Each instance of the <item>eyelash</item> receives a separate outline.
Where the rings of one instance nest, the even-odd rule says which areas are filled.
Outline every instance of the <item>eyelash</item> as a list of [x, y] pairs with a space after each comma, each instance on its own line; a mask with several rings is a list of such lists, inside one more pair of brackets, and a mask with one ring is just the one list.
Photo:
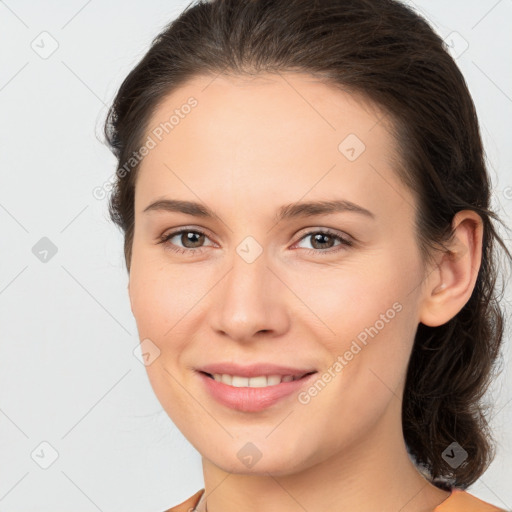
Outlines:
[[[337, 249], [328, 249], [324, 250], [316, 249], [304, 249], [307, 254], [322, 255], [331, 255], [347, 248], [353, 246], [353, 242], [350, 240], [343, 237], [337, 233], [327, 228], [322, 230], [311, 231], [303, 235], [296, 243], [298, 243], [305, 238], [317, 234], [326, 234], [340, 241]], [[177, 235], [188, 232], [199, 234], [208, 237], [206, 233], [197, 229], [181, 229], [162, 236], [157, 244], [164, 244], [171, 251], [181, 254], [188, 253], [194, 255], [202, 252], [203, 247], [199, 248], [181, 248], [167, 242]]]

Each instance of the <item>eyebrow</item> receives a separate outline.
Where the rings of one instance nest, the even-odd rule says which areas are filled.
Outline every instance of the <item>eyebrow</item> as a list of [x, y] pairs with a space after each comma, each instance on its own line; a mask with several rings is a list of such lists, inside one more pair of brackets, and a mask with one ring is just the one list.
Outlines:
[[[280, 207], [275, 219], [278, 222], [289, 219], [296, 218], [309, 217], [342, 212], [351, 212], [360, 214], [370, 218], [375, 219], [374, 213], [350, 201], [342, 199], [326, 201], [302, 202], [294, 203]], [[193, 216], [207, 218], [219, 218], [217, 214], [209, 208], [197, 202], [171, 199], [160, 199], [148, 205], [142, 212], [147, 213], [154, 211], [158, 211], [177, 212]]]

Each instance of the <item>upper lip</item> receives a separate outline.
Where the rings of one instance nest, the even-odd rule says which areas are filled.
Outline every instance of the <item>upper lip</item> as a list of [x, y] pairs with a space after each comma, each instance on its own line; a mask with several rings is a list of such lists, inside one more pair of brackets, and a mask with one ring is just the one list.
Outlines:
[[204, 365], [196, 370], [212, 374], [225, 374], [246, 377], [250, 377], [274, 375], [279, 375], [283, 376], [287, 375], [291, 375], [295, 377], [301, 377], [305, 374], [315, 372], [315, 369], [299, 368], [272, 364], [270, 363], [261, 363], [244, 366], [234, 363], [227, 362]]

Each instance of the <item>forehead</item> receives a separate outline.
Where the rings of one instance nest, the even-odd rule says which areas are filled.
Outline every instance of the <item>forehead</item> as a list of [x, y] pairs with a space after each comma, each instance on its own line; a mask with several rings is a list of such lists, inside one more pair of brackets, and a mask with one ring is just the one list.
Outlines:
[[366, 190], [366, 203], [383, 196], [385, 186], [390, 199], [401, 201], [406, 191], [396, 194], [399, 187], [393, 172], [396, 143], [391, 134], [389, 119], [380, 108], [362, 96], [323, 82], [311, 75], [296, 73], [260, 74], [255, 77], [199, 76], [182, 85], [162, 100], [152, 115], [146, 134], [155, 143], [140, 165], [138, 182], [143, 190], [136, 192], [148, 199], [168, 192], [161, 187], [180, 188], [189, 198], [191, 191], [214, 194], [230, 188], [233, 193], [237, 187], [243, 188], [247, 200], [261, 201], [262, 196], [271, 199], [276, 189], [289, 189], [289, 199], [298, 199], [310, 190], [313, 194], [331, 191], [342, 186], [340, 193], [361, 195], [361, 188]]
[[[251, 135], [261, 139], [269, 138], [281, 142], [292, 138], [285, 128], [292, 127], [301, 131], [296, 135], [305, 134], [310, 136], [315, 132], [316, 138], [323, 137], [336, 141], [346, 130], [356, 132], [362, 139], [379, 124], [380, 128], [375, 133], [373, 144], [382, 134], [388, 144], [393, 141], [386, 129], [391, 125], [385, 113], [374, 103], [358, 92], [352, 92], [308, 74], [287, 72], [289, 73], [260, 74], [253, 77], [237, 76], [198, 76], [185, 83], [164, 98], [156, 108], [149, 123], [148, 132], [169, 120], [175, 113], [179, 113], [179, 119], [175, 116], [171, 130], [174, 136], [184, 128], [177, 130], [179, 125], [194, 124], [194, 119], [202, 124], [202, 135], [214, 135], [223, 139]], [[192, 108], [186, 106], [192, 97], [198, 104]], [[219, 128], [226, 128], [226, 124], [229, 129], [220, 132]], [[190, 116], [192, 121], [184, 122]]]

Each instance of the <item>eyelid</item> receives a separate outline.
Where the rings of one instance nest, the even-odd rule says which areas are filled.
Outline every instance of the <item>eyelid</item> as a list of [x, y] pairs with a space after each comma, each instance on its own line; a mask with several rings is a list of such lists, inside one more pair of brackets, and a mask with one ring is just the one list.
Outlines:
[[[325, 234], [333, 237], [340, 242], [332, 248], [328, 248], [324, 250], [319, 249], [299, 248], [308, 255], [321, 256], [328, 256], [353, 247], [356, 241], [354, 238], [347, 234], [331, 228], [323, 227], [308, 227], [303, 230], [301, 234], [291, 247], [295, 247], [298, 243], [307, 238], [319, 233]], [[158, 244], [168, 245], [167, 249], [175, 253], [194, 255], [200, 254], [207, 248], [213, 245], [208, 245], [195, 248], [183, 248], [170, 243], [170, 239], [185, 232], [194, 232], [203, 235], [211, 240], [208, 229], [189, 226], [183, 226], [163, 233], [159, 238]]]
[[[300, 233], [302, 233], [293, 244], [294, 245], [305, 237], [320, 232], [335, 236], [338, 236], [348, 242], [353, 242], [357, 241], [351, 236], [344, 232], [342, 232], [332, 228], [317, 226], [309, 226], [301, 230]], [[172, 234], [174, 236], [184, 231], [197, 232], [206, 236], [212, 240], [211, 232], [206, 228], [191, 226], [182, 226], [165, 232], [157, 238], [160, 242]]]
[[172, 228], [165, 231], [162, 235], [158, 236], [158, 239], [161, 240], [171, 235], [174, 236], [182, 232], [187, 231], [192, 232], [196, 232], [204, 235], [211, 239], [213, 238], [211, 233], [208, 229], [204, 228], [200, 228], [195, 226], [180, 226], [182, 227]]
[[308, 235], [312, 235], [316, 233], [323, 233], [338, 237], [342, 239], [348, 243], [355, 243], [356, 239], [350, 235], [345, 232], [335, 229], [327, 227], [315, 226], [311, 226], [313, 227], [308, 227], [301, 231], [302, 235], [298, 236], [297, 240], [294, 244], [298, 242]]

